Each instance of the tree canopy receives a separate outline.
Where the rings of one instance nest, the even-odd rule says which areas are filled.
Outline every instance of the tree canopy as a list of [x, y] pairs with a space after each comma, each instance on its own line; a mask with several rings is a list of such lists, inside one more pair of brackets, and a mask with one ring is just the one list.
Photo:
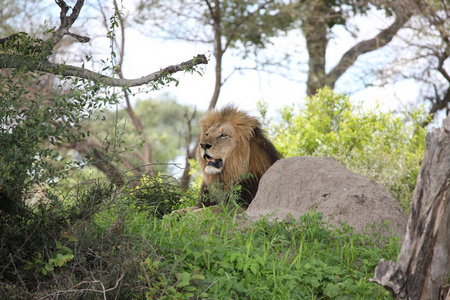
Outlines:
[[[179, 39], [190, 42], [211, 44], [216, 62], [216, 81], [210, 107], [214, 107], [220, 94], [220, 90], [228, 77], [222, 74], [224, 54], [231, 52], [244, 58], [255, 60], [255, 69], [266, 69], [270, 72], [278, 72], [281, 66], [299, 70], [305, 74], [306, 94], [312, 96], [316, 90], [326, 86], [334, 88], [337, 81], [359, 81], [366, 86], [381, 86], [407, 79], [416, 81], [422, 88], [416, 102], [421, 104], [425, 103], [431, 115], [440, 110], [445, 110], [448, 105], [447, 97], [450, 84], [448, 80], [448, 31], [448, 6], [445, 2], [430, 0], [417, 2], [412, 0], [392, 1], [245, 1], [223, 1], [195, 0], [190, 1], [140, 1], [138, 21], [149, 27], [148, 33], [166, 38]], [[342, 28], [353, 37], [353, 42], [337, 61], [330, 61], [328, 57], [334, 43], [339, 43], [339, 37], [336, 33], [337, 28]], [[299, 31], [304, 41], [294, 41], [285, 54], [275, 49], [275, 56], [266, 57], [263, 50], [278, 47], [275, 39]], [[374, 30], [373, 36], [365, 36], [360, 33], [361, 24], [353, 21], [361, 16], [376, 18], [383, 16], [383, 24]], [[366, 62], [363, 66], [356, 64], [369, 54], [384, 57], [377, 63]], [[342, 77], [352, 69], [354, 78]], [[417, 72], [417, 64], [423, 66], [425, 70]], [[423, 74], [430, 74], [433, 79], [427, 80]], [[294, 47], [296, 42], [305, 48], [301, 49]], [[300, 80], [303, 78], [290, 78]], [[350, 82], [346, 85], [354, 85]]]

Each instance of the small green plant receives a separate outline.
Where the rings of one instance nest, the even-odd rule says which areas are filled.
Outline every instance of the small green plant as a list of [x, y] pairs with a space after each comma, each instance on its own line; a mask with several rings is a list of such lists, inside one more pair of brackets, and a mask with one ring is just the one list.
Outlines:
[[44, 275], [48, 275], [56, 269], [54, 268], [60, 268], [66, 266], [68, 262], [70, 262], [74, 257], [73, 251], [69, 247], [62, 245], [60, 241], [56, 242], [55, 250], [50, 253], [50, 257], [46, 260], [43, 259], [43, 255], [40, 253], [37, 254], [37, 258], [33, 261], [28, 263], [26, 270], [34, 270], [40, 272]]
[[[146, 299], [155, 299], [156, 296], [159, 299], [190, 299], [199, 293], [197, 286], [194, 282], [198, 282], [205, 279], [203, 275], [199, 273], [200, 269], [194, 269], [191, 273], [185, 272], [175, 273], [176, 281], [169, 281], [169, 278], [163, 274], [159, 274], [161, 267], [161, 261], [147, 258], [142, 264], [144, 272], [143, 277], [141, 274], [140, 279], [152, 287], [146, 293]], [[208, 297], [208, 293], [200, 293], [201, 297]]]
[[130, 190], [129, 204], [141, 210], [151, 211], [156, 216], [160, 218], [174, 210], [179, 206], [183, 195], [183, 191], [177, 182], [172, 178], [168, 176], [163, 176], [161, 173], [156, 176], [148, 176], [144, 175], [140, 180], [140, 184], [133, 189]]
[[[98, 190], [103, 186], [97, 185], [93, 188], [84, 188], [74, 195], [84, 198], [71, 204], [105, 197], [108, 201], [93, 201], [100, 207], [94, 210], [94, 215], [83, 219], [75, 218], [73, 223], [65, 224], [67, 233], [61, 236], [59, 232], [51, 231], [48, 236], [42, 235], [43, 230], [36, 230], [46, 240], [40, 244], [32, 234], [24, 238], [36, 244], [31, 253], [21, 253], [25, 243], [19, 231], [33, 232], [26, 222], [17, 228], [3, 227], [0, 251], [6, 256], [10, 248], [22, 260], [16, 259], [14, 265], [7, 262], [2, 266], [0, 296], [6, 299], [21, 298], [41, 298], [62, 290], [67, 290], [67, 297], [96, 298], [101, 290], [104, 297], [126, 299], [132, 297], [142, 299], [193, 299], [197, 298], [230, 299], [393, 299], [383, 288], [368, 281], [380, 259], [391, 260], [398, 256], [400, 245], [398, 238], [356, 233], [347, 225], [334, 228], [324, 222], [321, 214], [313, 211], [300, 218], [281, 221], [270, 221], [266, 217], [256, 221], [249, 221], [232, 205], [226, 205], [220, 213], [205, 210], [203, 214], [188, 214], [182, 217], [167, 215], [161, 218], [150, 211], [130, 204], [134, 196], [124, 189], [112, 192], [109, 188]], [[65, 219], [50, 210], [45, 210], [38, 224], [44, 228], [58, 224]], [[34, 257], [29, 263], [19, 264], [29, 256]], [[55, 242], [55, 235], [66, 242]]]

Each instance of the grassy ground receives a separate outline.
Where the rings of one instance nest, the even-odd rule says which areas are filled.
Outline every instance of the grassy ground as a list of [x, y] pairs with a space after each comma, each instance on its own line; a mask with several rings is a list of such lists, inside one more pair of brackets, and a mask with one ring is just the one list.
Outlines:
[[145, 286], [145, 294], [148, 299], [261, 299], [390, 299], [389, 294], [383, 289], [369, 281], [380, 258], [395, 259], [399, 250], [398, 239], [354, 234], [351, 227], [330, 228], [321, 221], [321, 215], [313, 212], [298, 220], [270, 223], [266, 218], [254, 223], [248, 224], [243, 217], [228, 211], [221, 214], [206, 213], [200, 216], [168, 217], [161, 219], [149, 219], [143, 214], [128, 217], [127, 235], [140, 235], [143, 239], [151, 242], [147, 257], [142, 261], [143, 271], [140, 278]]
[[77, 217], [57, 218], [47, 210], [31, 219], [20, 222], [9, 222], [0, 233], [0, 299], [259, 299], [392, 299], [384, 289], [369, 281], [380, 259], [395, 260], [401, 247], [398, 238], [355, 234], [349, 226], [333, 228], [322, 222], [320, 214], [313, 212], [297, 220], [270, 222], [266, 219], [250, 222], [231, 208], [219, 214], [208, 211], [198, 215], [173, 216], [156, 214], [150, 210], [130, 204], [130, 198], [115, 198], [113, 202], [105, 202], [92, 211], [92, 194], [102, 198], [109, 194], [108, 190], [104, 193], [88, 193], [86, 198], [91, 204], [84, 209], [82, 204], [72, 207], [69, 212]]

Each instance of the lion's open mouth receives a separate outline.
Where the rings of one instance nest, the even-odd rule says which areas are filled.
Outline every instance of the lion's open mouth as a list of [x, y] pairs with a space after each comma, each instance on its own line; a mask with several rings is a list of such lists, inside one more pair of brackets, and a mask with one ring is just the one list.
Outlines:
[[207, 160], [207, 166], [212, 166], [218, 169], [220, 169], [223, 165], [223, 160], [219, 158], [220, 159], [215, 159], [210, 156], [209, 155], [205, 153], [203, 156], [204, 159]]

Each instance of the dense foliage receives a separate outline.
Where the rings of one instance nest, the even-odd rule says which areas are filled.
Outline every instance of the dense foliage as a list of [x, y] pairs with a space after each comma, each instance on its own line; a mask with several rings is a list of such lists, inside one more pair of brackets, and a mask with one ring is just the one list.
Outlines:
[[[86, 82], [82, 80], [65, 80], [59, 81], [44, 75], [30, 73], [29, 69], [25, 67], [3, 72], [0, 79], [0, 147], [2, 154], [0, 161], [0, 211], [7, 213], [23, 213], [24, 206], [23, 199], [27, 198], [26, 194], [29, 189], [42, 185], [52, 184], [56, 180], [65, 177], [69, 164], [60, 163], [63, 159], [54, 148], [58, 145], [73, 143], [87, 137], [80, 131], [81, 123], [91, 115], [92, 111], [108, 103], [114, 103], [115, 99], [99, 85]], [[24, 34], [20, 39], [19, 47], [29, 47], [32, 41]]]
[[315, 95], [306, 99], [306, 105], [297, 111], [292, 107], [284, 108], [281, 113], [282, 121], [271, 129], [274, 137], [274, 144], [285, 157], [298, 156], [332, 156], [349, 169], [364, 176], [374, 180], [388, 188], [406, 212], [408, 212], [421, 163], [424, 155], [426, 130], [421, 125], [425, 118], [422, 111], [405, 112], [400, 114], [389, 112], [383, 112], [377, 109], [367, 111], [351, 103], [348, 97], [341, 94], [337, 94], [325, 87]]
[[368, 281], [379, 258], [398, 254], [399, 244], [395, 239], [381, 239], [383, 247], [374, 242], [377, 238], [353, 234], [351, 228], [345, 226], [339, 229], [332, 229], [322, 222], [320, 214], [311, 213], [297, 220], [277, 223], [270, 223], [265, 219], [249, 224], [239, 216], [206, 214], [200, 217], [187, 217], [180, 220], [166, 218], [162, 223], [141, 224], [137, 227], [140, 231], [144, 226], [149, 237], [161, 249], [173, 249], [148, 256], [145, 262], [147, 277], [153, 283], [146, 291], [147, 298], [184, 299], [203, 297], [218, 299], [333, 299], [337, 297], [344, 299], [362, 298], [367, 299], [388, 299], [389, 295]]

